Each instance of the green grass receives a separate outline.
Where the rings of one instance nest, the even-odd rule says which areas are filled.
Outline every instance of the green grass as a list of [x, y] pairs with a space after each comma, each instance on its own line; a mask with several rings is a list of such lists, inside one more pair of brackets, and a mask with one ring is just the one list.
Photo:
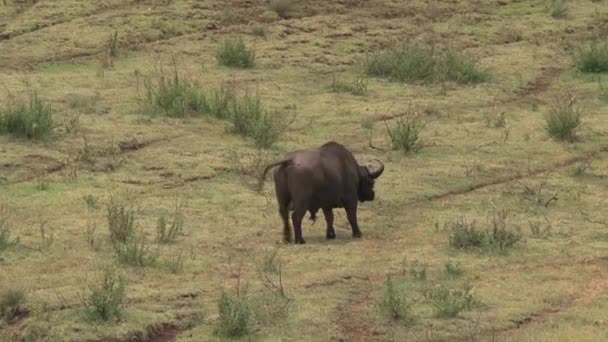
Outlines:
[[474, 298], [469, 286], [465, 286], [464, 289], [460, 290], [449, 288], [443, 285], [438, 285], [430, 289], [428, 296], [428, 300], [431, 304], [433, 308], [435, 316], [441, 318], [452, 318], [457, 316], [464, 311], [471, 308], [474, 302]]
[[116, 320], [121, 318], [124, 310], [126, 294], [126, 280], [124, 275], [120, 274], [115, 270], [111, 268], [105, 268], [101, 281], [97, 284], [88, 284], [89, 294], [85, 304], [87, 308], [87, 313], [90, 318], [105, 321]]
[[563, 96], [555, 98], [548, 112], [545, 116], [545, 129], [548, 135], [560, 141], [574, 142], [578, 139], [577, 132], [582, 121], [582, 112], [575, 102], [575, 98], [571, 96]]
[[393, 126], [387, 126], [387, 131], [393, 149], [402, 151], [405, 153], [414, 153], [419, 151], [422, 147], [422, 141], [420, 135], [424, 127], [424, 123], [421, 118], [417, 113], [413, 112], [399, 117]]
[[473, 61], [457, 50], [450, 48], [442, 50], [436, 47], [431, 47], [415, 43], [408, 43], [402, 46], [391, 48], [382, 52], [373, 54], [366, 60], [365, 65], [366, 74], [370, 76], [385, 78], [394, 81], [406, 83], [420, 82], [425, 83], [451, 81], [464, 84], [486, 82], [490, 76], [486, 71], [482, 71]]
[[[605, 284], [606, 218], [602, 216], [608, 164], [605, 151], [608, 103], [602, 100], [596, 74], [578, 76], [572, 50], [603, 29], [604, 5], [570, 2], [567, 20], [552, 19], [544, 1], [319, 1], [297, 2], [287, 21], [268, 9], [269, 2], [248, 1], [230, 8], [230, 21], [220, 22], [226, 3], [217, 0], [154, 2], [56, 0], [0, 7], [0, 81], [14, 95], [35, 88], [54, 111], [55, 135], [42, 143], [0, 135], [0, 202], [11, 208], [10, 239], [20, 243], [0, 253], [0, 290], [27, 285], [27, 317], [21, 312], [16, 323], [0, 322], [0, 341], [90, 341], [144, 337], [157, 326], [171, 336], [175, 325], [178, 341], [249, 340], [353, 341], [359, 339], [410, 341], [512, 340], [516, 341], [605, 340], [605, 327], [598, 320], [608, 309]], [[305, 246], [281, 246], [281, 225], [271, 176], [259, 192], [252, 188], [260, 169], [292, 151], [317, 147], [330, 139], [343, 143], [363, 167], [380, 158], [387, 170], [375, 183], [376, 199], [358, 206], [358, 220], [364, 238], [352, 239], [345, 210], [334, 210], [337, 238], [329, 241], [324, 238], [325, 223], [320, 210], [314, 224], [304, 217]], [[355, 96], [348, 89], [362, 72], [358, 63], [370, 51], [381, 52], [409, 39], [438, 48], [429, 79], [404, 83], [366, 74], [367, 96]], [[245, 93], [258, 98], [263, 114], [277, 111], [291, 119], [292, 109], [297, 108], [296, 120], [270, 148], [258, 149], [252, 136], [231, 133], [234, 102], [242, 102]], [[111, 242], [106, 209], [109, 193], [129, 193], [127, 209], [135, 208], [135, 241], [144, 231], [146, 255], [158, 256], [150, 266], [138, 267], [139, 244], [133, 244], [134, 266], [121, 262]], [[120, 320], [87, 319], [89, 288], [102, 285], [101, 264], [117, 267], [128, 285]], [[562, 89], [576, 88], [577, 105], [584, 109], [575, 144], [558, 143], [545, 132], [545, 117]], [[453, 46], [482, 71], [491, 70], [491, 81], [473, 85], [447, 80], [447, 72], [438, 72], [446, 46]], [[424, 146], [417, 154], [394, 150], [384, 123], [394, 129], [411, 102], [425, 124], [417, 139]], [[452, 249], [440, 224], [458, 217], [474, 218], [485, 237], [481, 248]], [[240, 34], [256, 54], [254, 69], [229, 68], [219, 65], [214, 54], [224, 38]], [[191, 90], [174, 92], [173, 65], [165, 67], [166, 106], [142, 116], [146, 93], [142, 75], [150, 75], [156, 101], [160, 71], [148, 73], [156, 65], [170, 62], [179, 59], [179, 78]], [[171, 244], [157, 243], [157, 219], [165, 214], [167, 230], [172, 224], [172, 198], [186, 198], [184, 230]], [[411, 319], [392, 320], [390, 311], [379, 310], [388, 276], [394, 281], [395, 294], [405, 296]], [[218, 306], [224, 288], [234, 283], [240, 271], [241, 288], [247, 286], [248, 320], [231, 305]], [[98, 73], [108, 35], [118, 31], [121, 46], [111, 68]], [[507, 231], [523, 236], [504, 252], [499, 251], [517, 235], [489, 232], [496, 208], [508, 209]], [[235, 338], [214, 333], [222, 316], [236, 322], [231, 330], [248, 332]], [[496, 35], [505, 29], [523, 33], [522, 40], [508, 45]], [[68, 135], [62, 123], [80, 113], [80, 125]], [[571, 173], [587, 157], [594, 162], [575, 178]], [[266, 26], [266, 40], [249, 34], [256, 25]], [[54, 243], [47, 248], [39, 228], [43, 222]], [[464, 282], [472, 284], [473, 304], [468, 307]], [[332, 74], [347, 86], [333, 94]], [[515, 178], [533, 188], [534, 195], [524, 193]], [[438, 284], [448, 291], [436, 290], [433, 304], [427, 295]], [[547, 169], [545, 186], [534, 174]], [[95, 98], [70, 100], [70, 93]], [[193, 111], [186, 104], [204, 98]], [[486, 247], [490, 235], [501, 244]], [[5, 108], [10, 100], [0, 95], [0, 107]], [[545, 205], [556, 192], [558, 200]], [[125, 45], [131, 38], [137, 49]], [[272, 254], [280, 247], [280, 260]]]
[[411, 310], [412, 304], [407, 296], [404, 289], [400, 287], [389, 277], [386, 281], [384, 286], [384, 290], [381, 301], [379, 305], [381, 311], [391, 319], [394, 320], [411, 320], [413, 315]]
[[594, 41], [578, 48], [575, 54], [575, 61], [578, 70], [582, 72], [597, 73], [608, 72], [608, 43], [594, 40]]
[[219, 317], [214, 332], [217, 335], [225, 337], [238, 337], [246, 335], [251, 331], [251, 310], [246, 297], [239, 295], [231, 295], [225, 292], [223, 292], [218, 302], [218, 307]]
[[53, 116], [54, 112], [50, 105], [43, 100], [35, 93], [30, 93], [28, 101], [20, 101], [14, 100], [9, 103], [6, 108], [0, 109], [0, 134], [7, 133], [19, 138], [23, 138], [33, 140], [43, 140], [51, 137], [53, 132], [54, 124]]
[[236, 38], [238, 39], [225, 39], [218, 48], [215, 56], [219, 64], [230, 67], [247, 69], [255, 67], [255, 52], [247, 46], [241, 37]]
[[25, 310], [26, 294], [24, 290], [15, 288], [9, 288], [3, 289], [0, 293], [0, 316], [5, 322], [10, 323], [16, 318], [16, 316]]

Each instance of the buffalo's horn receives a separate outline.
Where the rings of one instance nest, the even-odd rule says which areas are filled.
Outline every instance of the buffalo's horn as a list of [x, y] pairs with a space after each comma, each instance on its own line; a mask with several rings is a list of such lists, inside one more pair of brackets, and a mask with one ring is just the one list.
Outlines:
[[383, 173], [384, 169], [384, 165], [381, 161], [376, 159], [376, 160], [380, 165], [380, 167], [376, 170], [372, 172], [370, 172], [370, 177], [374, 178], [375, 179], [377, 178]]

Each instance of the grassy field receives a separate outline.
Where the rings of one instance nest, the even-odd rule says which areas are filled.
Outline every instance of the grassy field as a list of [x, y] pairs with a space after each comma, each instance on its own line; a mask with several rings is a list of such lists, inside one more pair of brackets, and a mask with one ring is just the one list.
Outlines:
[[[608, 341], [608, 44], [608, 1], [561, 1], [527, 0], [399, 1], [177, 0], [0, 0], [0, 341], [206, 341], [223, 339], [286, 341]], [[285, 245], [271, 180], [258, 190], [259, 169], [291, 150], [317, 147], [331, 139], [347, 146], [361, 164], [380, 158], [387, 168], [376, 184], [376, 200], [358, 207], [363, 239], [353, 239], [344, 211], [335, 210], [337, 240], [325, 240], [325, 221], [304, 222], [305, 245]]]

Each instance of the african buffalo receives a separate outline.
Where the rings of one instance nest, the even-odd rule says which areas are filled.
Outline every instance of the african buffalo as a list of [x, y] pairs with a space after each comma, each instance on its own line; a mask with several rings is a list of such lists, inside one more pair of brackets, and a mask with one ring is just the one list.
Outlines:
[[327, 226], [326, 231], [326, 239], [334, 239], [336, 235], [333, 226], [333, 208], [345, 208], [349, 224], [351, 225], [353, 238], [361, 238], [361, 233], [357, 221], [357, 202], [374, 201], [375, 193], [373, 188], [375, 180], [384, 172], [384, 165], [378, 160], [380, 167], [376, 170], [371, 170], [366, 166], [359, 166], [352, 153], [341, 144], [331, 141], [317, 149], [301, 150], [288, 153], [283, 159], [266, 167], [263, 172], [262, 178], [264, 180], [269, 169], [278, 166], [274, 172], [275, 189], [280, 215], [283, 221], [284, 229], [284, 238], [285, 242], [291, 242], [291, 234], [288, 217], [289, 211], [293, 210], [292, 217], [295, 234], [295, 243], [304, 244], [301, 225], [304, 216], [309, 210], [311, 220], [315, 220], [317, 211], [322, 208]]

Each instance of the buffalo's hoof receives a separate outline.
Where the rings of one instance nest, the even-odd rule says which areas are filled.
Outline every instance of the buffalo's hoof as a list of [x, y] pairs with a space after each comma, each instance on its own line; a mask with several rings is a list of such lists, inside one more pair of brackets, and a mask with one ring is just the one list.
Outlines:
[[296, 239], [295, 243], [298, 244], [304, 244], [306, 243], [304, 239]]
[[336, 237], [336, 236], [335, 232], [330, 232], [332, 233], [327, 233], [326, 235], [326, 239], [331, 240], [331, 239], [335, 239]]
[[361, 232], [354, 232], [353, 234], [353, 238], [357, 238], [356, 239], [363, 237], [362, 236]]

